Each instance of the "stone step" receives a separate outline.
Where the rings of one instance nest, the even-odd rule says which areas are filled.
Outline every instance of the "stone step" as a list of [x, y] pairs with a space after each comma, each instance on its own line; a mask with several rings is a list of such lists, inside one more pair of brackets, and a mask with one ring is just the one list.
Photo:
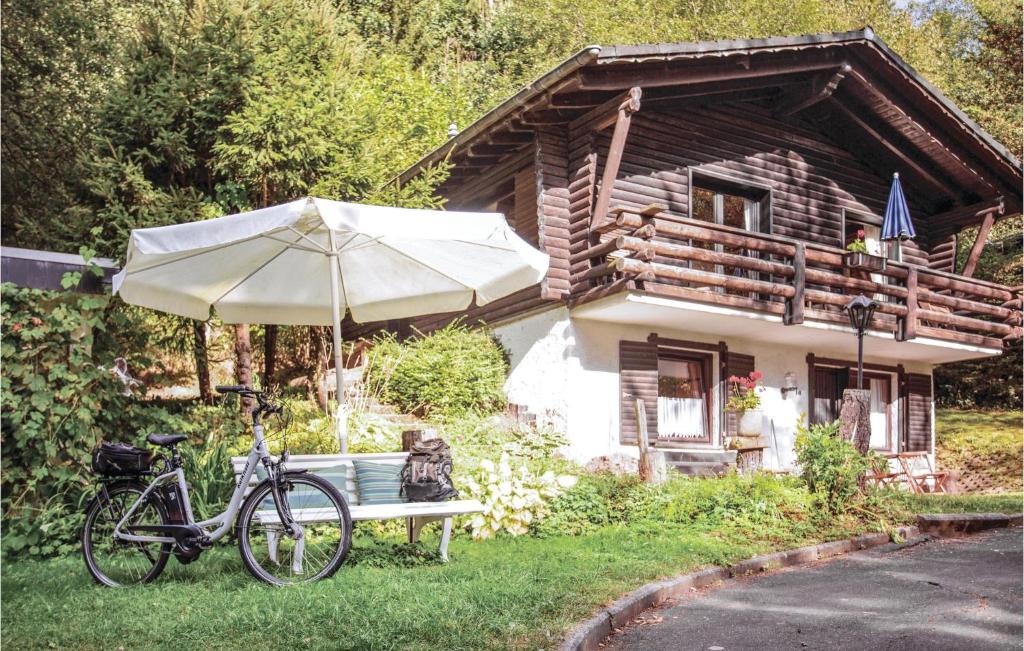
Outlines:
[[733, 450], [726, 451], [722, 450], [684, 450], [666, 449], [660, 451], [664, 453], [668, 461], [687, 462], [710, 462], [726, 464], [736, 464], [737, 452]]
[[669, 461], [668, 465], [684, 475], [695, 477], [711, 477], [720, 475], [725, 473], [730, 469], [730, 465], [714, 462], [687, 462]]

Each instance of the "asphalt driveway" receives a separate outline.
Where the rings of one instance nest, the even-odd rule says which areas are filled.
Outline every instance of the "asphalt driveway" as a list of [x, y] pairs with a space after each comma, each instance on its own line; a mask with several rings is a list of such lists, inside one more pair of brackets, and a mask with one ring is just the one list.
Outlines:
[[651, 611], [609, 640], [606, 649], [689, 649], [711, 651], [814, 649], [915, 650], [1001, 650], [1022, 648], [1022, 535], [1019, 527], [988, 532], [961, 539], [941, 539], [899, 549], [891, 545], [808, 566], [740, 580], [699, 593]]

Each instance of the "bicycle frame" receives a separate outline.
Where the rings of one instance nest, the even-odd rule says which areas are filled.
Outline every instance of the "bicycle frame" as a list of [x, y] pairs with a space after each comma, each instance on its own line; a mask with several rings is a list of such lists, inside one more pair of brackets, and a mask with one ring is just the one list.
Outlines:
[[179, 467], [170, 472], [157, 476], [128, 510], [115, 527], [113, 535], [116, 540], [139, 542], [176, 543], [176, 538], [168, 536], [137, 535], [123, 532], [122, 528], [145, 502], [151, 493], [164, 484], [175, 481], [181, 493], [187, 525], [199, 527], [209, 538], [211, 542], [218, 540], [228, 533], [241, 507], [247, 487], [258, 462], [262, 462], [267, 470], [271, 481], [276, 481], [276, 469], [266, 448], [263, 425], [257, 422], [253, 426], [254, 442], [226, 510], [216, 517], [196, 523], [191, 507], [187, 484], [183, 468]]

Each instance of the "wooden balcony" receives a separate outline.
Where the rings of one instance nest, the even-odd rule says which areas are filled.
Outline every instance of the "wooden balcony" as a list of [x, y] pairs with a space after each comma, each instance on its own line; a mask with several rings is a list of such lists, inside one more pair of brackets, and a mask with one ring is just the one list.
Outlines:
[[849, 325], [844, 306], [860, 292], [880, 303], [870, 329], [878, 333], [890, 333], [899, 341], [928, 338], [988, 349], [1000, 349], [1008, 339], [1021, 338], [1021, 289], [888, 260], [884, 270], [870, 271], [846, 266], [842, 249], [657, 213], [653, 208], [642, 213], [616, 209], [605, 223], [595, 227], [601, 239], [579, 254], [590, 261], [590, 267], [576, 278], [574, 305], [579, 305], [626, 290], [776, 315], [788, 326], [811, 321]]

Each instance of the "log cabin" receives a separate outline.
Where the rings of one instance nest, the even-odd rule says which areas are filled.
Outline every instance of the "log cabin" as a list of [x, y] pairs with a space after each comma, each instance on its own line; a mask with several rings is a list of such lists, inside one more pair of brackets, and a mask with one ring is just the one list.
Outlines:
[[[860, 293], [880, 303], [865, 338], [865, 387], [871, 390], [871, 447], [882, 452], [934, 451], [933, 369], [937, 364], [1002, 354], [1004, 343], [1021, 335], [1021, 290], [972, 277], [993, 221], [1021, 213], [1022, 164], [867, 29], [852, 32], [780, 38], [585, 48], [502, 103], [402, 174], [400, 184], [447, 157], [452, 174], [437, 190], [451, 209], [503, 212], [517, 233], [550, 255], [550, 269], [541, 284], [487, 305], [400, 322], [346, 325], [350, 339], [384, 327], [403, 333], [436, 329], [457, 318], [492, 329], [510, 353], [509, 400], [568, 436], [570, 455], [580, 461], [637, 455], [639, 434], [685, 474], [712, 474], [737, 461], [727, 448], [737, 421], [725, 408], [728, 376], [763, 372], [761, 436], [745, 458], [772, 470], [792, 469], [797, 423], [833, 421], [856, 364], [856, 338], [843, 306]], [[917, 234], [911, 241], [880, 242], [879, 233], [893, 174], [900, 175]], [[859, 230], [876, 265], [868, 269], [844, 254]], [[957, 250], [963, 229], [980, 226], [966, 261], [958, 267]]]

